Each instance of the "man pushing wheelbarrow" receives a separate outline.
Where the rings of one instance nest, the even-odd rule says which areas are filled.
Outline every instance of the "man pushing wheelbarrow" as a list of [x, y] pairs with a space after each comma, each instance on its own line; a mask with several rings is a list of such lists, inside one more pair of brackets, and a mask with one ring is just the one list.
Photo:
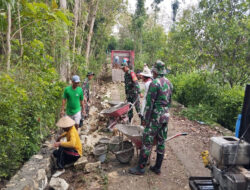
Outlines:
[[152, 70], [154, 79], [150, 84], [146, 98], [146, 104], [144, 112], [145, 121], [144, 125], [146, 126], [143, 133], [142, 142], [142, 146], [140, 152], [138, 164], [136, 167], [129, 169], [129, 173], [139, 175], [143, 175], [145, 172], [145, 167], [151, 151], [155, 138], [157, 142], [157, 149], [157, 156], [155, 165], [150, 167], [150, 170], [157, 174], [161, 174], [161, 167], [164, 156], [165, 148], [165, 141], [167, 137], [167, 132], [168, 128], [167, 126], [169, 119], [169, 110], [171, 103], [171, 99], [173, 87], [170, 81], [165, 77], [166, 73], [165, 65], [162, 61], [158, 60], [154, 65]]

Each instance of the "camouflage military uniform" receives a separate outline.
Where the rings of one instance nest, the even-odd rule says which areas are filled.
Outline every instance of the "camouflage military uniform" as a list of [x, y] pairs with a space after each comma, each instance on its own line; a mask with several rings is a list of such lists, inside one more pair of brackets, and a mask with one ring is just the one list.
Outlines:
[[145, 172], [145, 167], [153, 145], [155, 139], [157, 143], [157, 156], [155, 165], [150, 167], [150, 170], [157, 174], [161, 174], [161, 170], [160, 170], [164, 156], [165, 146], [165, 141], [167, 137], [167, 126], [169, 119], [169, 114], [168, 110], [170, 106], [173, 86], [168, 79], [163, 76], [166, 74], [165, 64], [162, 61], [158, 60], [155, 64], [153, 69], [154, 79], [150, 84], [146, 98], [146, 104], [144, 112], [145, 118], [146, 126], [144, 130], [142, 141], [142, 147], [140, 153], [138, 164], [137, 166], [129, 169], [129, 173], [139, 175], [143, 175]]
[[[136, 75], [133, 70], [128, 70], [125, 74], [124, 76], [125, 80], [125, 89], [126, 97], [127, 101], [133, 103], [135, 102], [135, 107], [138, 114], [140, 113], [140, 102], [139, 100], [140, 88]], [[128, 117], [131, 118], [133, 118], [133, 109], [131, 109], [128, 113]]]
[[[88, 103], [89, 101], [89, 97], [90, 99], [89, 94], [89, 80], [90, 79], [86, 78], [83, 83], [82, 87], [84, 98], [85, 96]], [[85, 105], [85, 111], [88, 116], [89, 111], [89, 107], [87, 102]]]
[[145, 113], [146, 127], [144, 131], [143, 138], [143, 144], [142, 151], [148, 156], [150, 153], [154, 140], [155, 136], [156, 137], [157, 143], [157, 153], [163, 154], [165, 149], [165, 141], [167, 137], [167, 129], [168, 131], [167, 124], [169, 119], [169, 115], [168, 110], [170, 106], [171, 102], [172, 89], [173, 89], [172, 85], [168, 79], [160, 75], [155, 79], [154, 79], [150, 85], [146, 99], [146, 105], [144, 113]]

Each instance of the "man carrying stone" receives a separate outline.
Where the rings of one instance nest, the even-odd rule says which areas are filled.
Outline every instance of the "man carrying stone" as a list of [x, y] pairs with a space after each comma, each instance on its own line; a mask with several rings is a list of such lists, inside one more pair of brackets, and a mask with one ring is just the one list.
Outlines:
[[[126, 60], [124, 58], [122, 65], [121, 63], [121, 68], [125, 73], [124, 77], [125, 81], [125, 88], [126, 100], [131, 103], [135, 105], [136, 110], [140, 118], [142, 118], [141, 114], [140, 113], [140, 102], [139, 98], [143, 96], [142, 95], [140, 91], [140, 87], [135, 72], [129, 68]], [[133, 117], [133, 109], [131, 109], [128, 113], [129, 121], [130, 123]]]
[[77, 86], [79, 86], [80, 80], [79, 76], [75, 75], [72, 78], [72, 85], [65, 88], [64, 91], [62, 103], [61, 112], [60, 114], [62, 118], [65, 114], [65, 110], [64, 112], [65, 106], [66, 103], [66, 114], [67, 115], [75, 121], [75, 125], [76, 129], [78, 129], [81, 117], [81, 111], [83, 116], [84, 114], [85, 116], [85, 112], [83, 92], [81, 88]]
[[155, 139], [157, 143], [157, 157], [155, 166], [151, 166], [150, 170], [157, 174], [161, 174], [161, 167], [164, 156], [165, 148], [165, 141], [167, 137], [167, 132], [168, 128], [167, 126], [169, 119], [169, 110], [171, 103], [171, 99], [173, 87], [170, 81], [164, 76], [166, 73], [165, 65], [162, 61], [158, 60], [154, 65], [153, 70], [153, 75], [154, 79], [151, 83], [146, 97], [146, 105], [144, 113], [145, 115], [145, 120], [146, 126], [144, 130], [142, 142], [142, 147], [140, 152], [139, 161], [137, 166], [129, 169], [129, 173], [139, 175], [143, 175], [145, 171], [145, 167], [153, 145]]

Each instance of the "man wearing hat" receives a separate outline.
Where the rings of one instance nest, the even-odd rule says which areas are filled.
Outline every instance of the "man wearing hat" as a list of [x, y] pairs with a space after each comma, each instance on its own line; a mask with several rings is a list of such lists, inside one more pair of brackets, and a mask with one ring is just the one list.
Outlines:
[[155, 139], [157, 143], [157, 155], [156, 164], [152, 167], [151, 165], [150, 170], [157, 174], [161, 174], [161, 170], [160, 170], [164, 156], [165, 148], [165, 141], [167, 137], [167, 130], [168, 130], [167, 126], [169, 119], [169, 110], [171, 103], [171, 99], [173, 87], [171, 83], [165, 76], [166, 72], [165, 65], [162, 61], [158, 60], [154, 65], [153, 70], [152, 69], [154, 79], [150, 84], [146, 98], [146, 104], [144, 114], [145, 112], [145, 124], [146, 126], [144, 130], [142, 142], [142, 147], [140, 152], [139, 161], [137, 166], [129, 169], [129, 173], [133, 174], [142, 175], [145, 171], [145, 167], [153, 145]]
[[[82, 145], [77, 131], [74, 125], [75, 125], [75, 121], [73, 120], [68, 116], [63, 116], [65, 117], [60, 118], [56, 125], [64, 130], [64, 134], [63, 132], [58, 138], [54, 144], [54, 147], [59, 147], [58, 149], [53, 151], [53, 154], [56, 159], [56, 164], [59, 169], [53, 176], [53, 177], [57, 177], [62, 174], [65, 170], [64, 171], [64, 166], [68, 164], [72, 163], [78, 160], [82, 155]], [[62, 137], [67, 137], [67, 142], [60, 142], [61, 138], [64, 138]]]
[[86, 116], [87, 116], [89, 112], [90, 96], [89, 90], [90, 88], [89, 84], [90, 80], [92, 80], [95, 74], [93, 72], [89, 72], [87, 73], [87, 77], [84, 81], [82, 85], [82, 88], [86, 104], [85, 102], [85, 108]]
[[65, 114], [65, 110], [64, 112], [65, 106], [66, 102], [67, 103], [66, 110], [66, 114], [70, 117], [75, 121], [75, 125], [76, 129], [78, 129], [81, 117], [81, 110], [83, 115], [84, 114], [85, 114], [84, 100], [83, 93], [82, 89], [79, 86], [80, 80], [79, 76], [75, 75], [72, 78], [72, 85], [65, 88], [63, 96], [61, 111], [61, 116], [62, 118]]
[[143, 100], [141, 110], [141, 114], [143, 117], [144, 118], [145, 118], [144, 111], [146, 103], [146, 98], [150, 83], [152, 82], [152, 78], [153, 76], [149, 68], [147, 67], [145, 67], [143, 71], [144, 72], [139, 73], [145, 85], [145, 91]]
[[[124, 77], [125, 81], [125, 89], [126, 99], [127, 101], [132, 103], [135, 104], [135, 107], [138, 114], [141, 119], [142, 117], [140, 111], [140, 105], [139, 94], [142, 98], [142, 95], [140, 91], [140, 87], [135, 72], [129, 68], [126, 60], [124, 58], [122, 65], [121, 63], [121, 68], [125, 73]], [[128, 113], [129, 121], [130, 123], [133, 117], [133, 109], [131, 109]]]

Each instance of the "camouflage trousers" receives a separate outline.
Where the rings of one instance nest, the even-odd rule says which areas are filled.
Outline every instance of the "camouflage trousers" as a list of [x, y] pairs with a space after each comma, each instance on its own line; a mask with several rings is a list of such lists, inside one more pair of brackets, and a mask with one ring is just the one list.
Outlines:
[[[127, 101], [133, 104], [134, 104], [134, 105], [136, 110], [139, 115], [140, 113], [140, 104], [139, 95], [135, 94], [137, 95], [127, 95]], [[133, 109], [131, 109], [128, 113], [128, 117], [131, 118], [133, 118]], [[135, 105], [134, 103], [136, 101]]]
[[141, 153], [142, 151], [142, 155], [147, 156], [149, 156], [153, 145], [156, 141], [157, 149], [157, 153], [162, 154], [164, 154], [165, 150], [165, 141], [167, 138], [167, 132], [168, 130], [167, 123], [161, 124], [154, 120], [150, 122], [148, 126], [145, 127], [143, 135]]

